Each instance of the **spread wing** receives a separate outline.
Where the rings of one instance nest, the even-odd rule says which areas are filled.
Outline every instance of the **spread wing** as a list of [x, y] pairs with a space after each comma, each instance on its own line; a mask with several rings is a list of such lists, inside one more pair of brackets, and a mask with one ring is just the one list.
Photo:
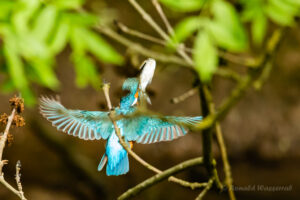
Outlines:
[[129, 119], [124, 119], [124, 125], [123, 129], [125, 137], [128, 141], [135, 141], [139, 143], [148, 144], [163, 141], [169, 141], [185, 135], [188, 131], [184, 126], [178, 125], [183, 123], [188, 124], [192, 124], [199, 123], [202, 118], [201, 116], [195, 117], [180, 117], [170, 116], [166, 117], [172, 122], [167, 122], [155, 117], [144, 116], [140, 116], [132, 119], [128, 118]]
[[41, 113], [45, 118], [51, 122], [53, 126], [57, 127], [57, 129], [74, 136], [87, 140], [92, 140], [96, 139], [98, 140], [102, 138], [106, 140], [113, 131], [113, 126], [108, 116], [108, 112], [94, 111], [70, 110], [65, 108], [60, 102], [54, 99], [48, 98], [43, 96], [40, 100], [40, 109]]

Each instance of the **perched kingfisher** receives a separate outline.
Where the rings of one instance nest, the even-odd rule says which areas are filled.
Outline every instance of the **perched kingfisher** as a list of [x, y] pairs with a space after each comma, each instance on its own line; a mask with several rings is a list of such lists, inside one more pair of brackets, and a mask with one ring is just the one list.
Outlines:
[[[115, 132], [113, 124], [108, 116], [108, 112], [96, 111], [73, 110], [67, 109], [58, 101], [52, 98], [41, 97], [40, 102], [40, 110], [42, 115], [52, 123], [57, 129], [81, 139], [88, 140], [103, 139], [107, 140], [105, 151], [98, 167], [98, 171], [102, 170], [107, 162], [106, 173], [108, 176], [113, 175], [117, 176], [128, 173], [129, 169], [128, 153], [121, 145]], [[138, 116], [127, 118], [122, 118], [117, 121], [117, 125], [124, 139], [132, 147], [133, 142], [148, 144], [163, 141], [169, 141], [187, 134], [187, 129], [179, 124], [183, 123], [190, 124], [194, 124], [200, 122], [202, 118], [201, 116], [193, 117], [187, 117], [167, 116], [172, 123], [164, 121], [155, 116]], [[147, 59], [141, 67], [141, 73], [139, 78], [127, 78], [123, 84], [122, 89], [129, 91], [129, 94], [121, 98], [120, 106], [115, 109], [116, 115], [128, 115], [134, 113], [137, 109], [137, 105], [141, 100], [141, 96], [145, 95], [146, 99], [150, 100], [146, 93], [146, 88], [151, 82], [154, 72], [156, 64], [155, 59]]]

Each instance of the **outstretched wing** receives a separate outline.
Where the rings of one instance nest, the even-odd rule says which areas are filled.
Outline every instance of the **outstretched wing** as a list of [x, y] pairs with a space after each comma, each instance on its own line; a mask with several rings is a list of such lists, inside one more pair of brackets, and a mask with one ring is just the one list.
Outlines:
[[74, 136], [87, 140], [92, 140], [96, 139], [98, 140], [102, 138], [106, 140], [113, 131], [113, 126], [108, 116], [108, 112], [94, 111], [70, 110], [65, 108], [60, 102], [54, 99], [48, 98], [43, 96], [40, 100], [40, 110], [42, 115], [51, 122], [53, 126], [57, 127], [57, 129]]
[[167, 119], [172, 122], [167, 122], [160, 119], [156, 117], [142, 116], [138, 116], [140, 117], [124, 119], [124, 125], [123, 129], [125, 137], [128, 141], [135, 141], [139, 143], [148, 144], [163, 141], [169, 141], [185, 135], [188, 130], [183, 126], [178, 124], [194, 124], [200, 122], [202, 118], [201, 116], [195, 117], [182, 117], [168, 116]]

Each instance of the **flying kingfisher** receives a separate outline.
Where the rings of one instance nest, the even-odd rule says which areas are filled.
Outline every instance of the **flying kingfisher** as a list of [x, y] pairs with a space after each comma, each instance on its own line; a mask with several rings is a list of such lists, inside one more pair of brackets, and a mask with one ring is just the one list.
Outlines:
[[[58, 101], [52, 98], [45, 97], [41, 97], [40, 102], [40, 110], [42, 115], [52, 123], [57, 129], [66, 133], [80, 138], [86, 140], [97, 140], [102, 139], [107, 140], [104, 154], [98, 166], [98, 171], [102, 170], [106, 163], [106, 173], [108, 176], [113, 175], [117, 176], [128, 173], [129, 169], [128, 153], [121, 145], [115, 132], [113, 124], [108, 116], [108, 112], [96, 111], [73, 110], [67, 109]], [[132, 147], [133, 142], [148, 144], [163, 141], [169, 141], [185, 135], [188, 130], [179, 123], [191, 124], [200, 123], [202, 116], [192, 117], [187, 117], [167, 116], [170, 122], [163, 121], [156, 116], [147, 116], [139, 115], [134, 117], [124, 118], [119, 119], [116, 123], [125, 141]], [[151, 102], [145, 91], [147, 86], [151, 83], [156, 64], [154, 59], [149, 58], [142, 64], [140, 78], [129, 78], [124, 81], [122, 89], [129, 91], [129, 94], [121, 98], [120, 106], [115, 109], [116, 115], [128, 115], [133, 113], [138, 109], [137, 106], [140, 101], [142, 96], [146, 97], [147, 101]]]

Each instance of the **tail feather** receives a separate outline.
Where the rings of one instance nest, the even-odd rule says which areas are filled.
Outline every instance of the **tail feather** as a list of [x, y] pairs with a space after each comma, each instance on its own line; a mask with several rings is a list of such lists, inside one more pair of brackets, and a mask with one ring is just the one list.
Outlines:
[[120, 175], [126, 174], [129, 170], [129, 163], [128, 156], [127, 154], [121, 159], [123, 160], [120, 160], [118, 164], [114, 166], [109, 165], [109, 162], [106, 168], [106, 173], [108, 176], [113, 175], [117, 176]]
[[105, 153], [102, 157], [102, 158], [98, 166], [98, 171], [101, 171], [105, 165], [108, 159], [107, 158], [106, 154]]

